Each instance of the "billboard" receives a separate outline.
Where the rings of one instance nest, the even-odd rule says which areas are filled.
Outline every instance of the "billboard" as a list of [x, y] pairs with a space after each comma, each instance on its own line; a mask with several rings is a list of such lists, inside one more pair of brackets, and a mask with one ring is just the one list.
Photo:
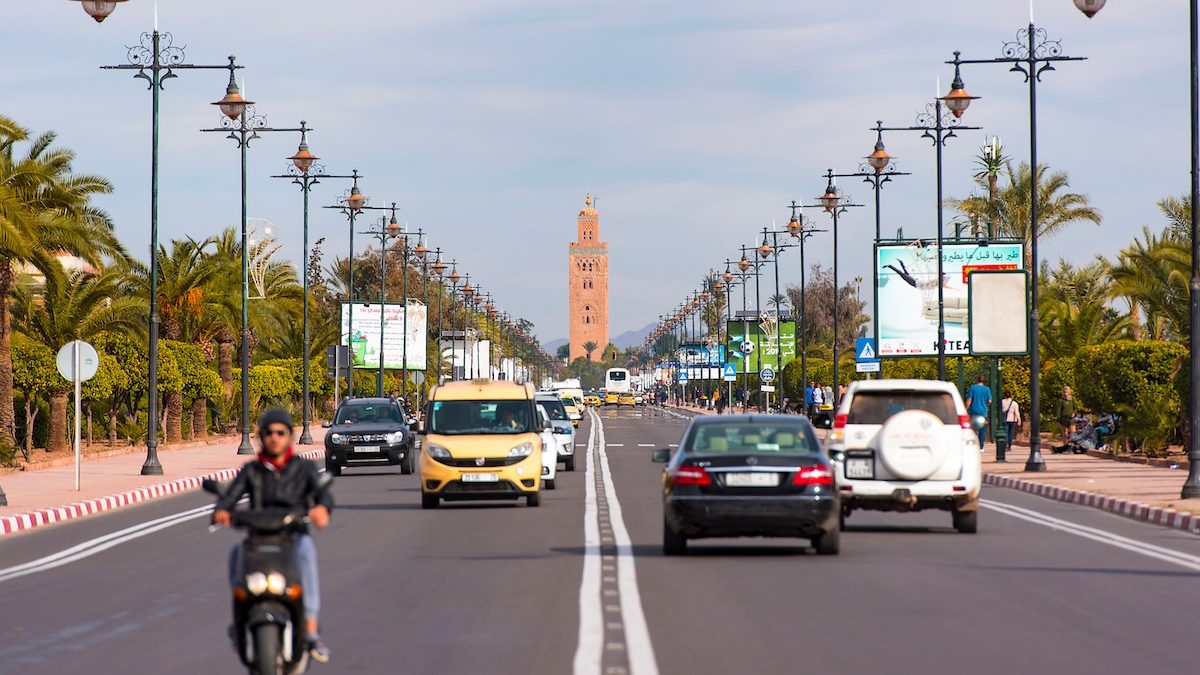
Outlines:
[[[938, 292], [936, 246], [929, 242], [919, 241], [877, 245], [875, 271], [878, 287], [876, 302], [876, 334], [879, 357], [937, 356]], [[947, 243], [943, 245], [943, 277], [941, 281], [946, 342], [945, 353], [951, 355], [970, 355], [968, 277], [974, 271], [1023, 270], [1023, 244], [1011, 242], [992, 242], [987, 244], [971, 243]], [[1022, 317], [1013, 317], [1013, 321], [1022, 321]]]
[[702, 343], [683, 343], [678, 350], [678, 355], [681, 363], [685, 366], [720, 366], [724, 363], [725, 351], [724, 345], [710, 345]]
[[[755, 374], [765, 366], [770, 366], [780, 373], [785, 365], [796, 357], [796, 323], [788, 319], [778, 323], [771, 315], [761, 320], [732, 320], [728, 322], [728, 357], [727, 362], [734, 365], [738, 373], [748, 371]], [[779, 345], [782, 341], [782, 364], [779, 357]]]
[[395, 302], [385, 305], [354, 302], [351, 316], [351, 303], [343, 303], [341, 307], [341, 321], [340, 344], [349, 344], [354, 368], [378, 369], [380, 361], [381, 310], [383, 322], [382, 345], [384, 368], [399, 370], [406, 364], [409, 371], [424, 371], [427, 367], [427, 306], [411, 300], [407, 307], [407, 337], [405, 331], [404, 306]]

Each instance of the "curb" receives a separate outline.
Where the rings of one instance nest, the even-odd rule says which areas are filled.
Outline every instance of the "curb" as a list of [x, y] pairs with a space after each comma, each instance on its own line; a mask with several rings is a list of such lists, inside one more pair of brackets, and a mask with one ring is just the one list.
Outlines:
[[984, 473], [983, 477], [984, 483], [989, 485], [1013, 489], [1049, 499], [1092, 507], [1124, 517], [1165, 527], [1182, 530], [1194, 534], [1200, 534], [1200, 516], [1172, 509], [1152, 506], [1144, 503], [1014, 478], [1000, 474]]
[[[220, 481], [231, 480], [241, 468], [224, 469], [198, 476], [190, 476], [127, 491], [113, 495], [76, 502], [65, 506], [31, 511], [10, 516], [0, 517], [0, 536], [16, 533], [54, 524], [78, 519], [198, 489], [202, 480], [210, 478]], [[312, 450], [298, 454], [303, 458], [313, 460], [323, 456], [323, 450]]]

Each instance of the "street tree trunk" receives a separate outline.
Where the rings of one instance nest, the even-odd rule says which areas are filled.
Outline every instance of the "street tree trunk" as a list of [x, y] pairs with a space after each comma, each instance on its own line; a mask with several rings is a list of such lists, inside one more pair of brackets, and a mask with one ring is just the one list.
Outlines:
[[233, 394], [233, 374], [232, 376], [233, 365], [234, 343], [230, 335], [226, 335], [224, 329], [218, 343], [218, 368], [224, 395], [227, 400], [231, 398]]
[[118, 420], [117, 405], [115, 401], [112, 401], [109, 407], [108, 431], [109, 447], [116, 447], [118, 442], [118, 435], [117, 424]]
[[15, 446], [15, 418], [11, 342], [11, 300], [15, 279], [12, 261], [6, 258], [0, 260], [0, 445]]
[[47, 449], [50, 453], [68, 450], [69, 445], [67, 438], [67, 413], [69, 397], [69, 391], [64, 389], [52, 393], [50, 397], [50, 406], [49, 433], [47, 443]]
[[38, 407], [31, 402], [30, 396], [26, 396], [25, 403], [25, 429], [24, 452], [24, 460], [29, 461], [32, 455], [33, 447], [34, 428], [37, 415], [39, 411]]
[[192, 417], [191, 421], [193, 438], [199, 440], [206, 439], [208, 435], [207, 428], [208, 418], [207, 399], [198, 396], [193, 402], [192, 407]]
[[181, 392], [172, 392], [167, 394], [166, 417], [166, 422], [165, 426], [167, 443], [177, 443], [182, 441], [183, 396]]

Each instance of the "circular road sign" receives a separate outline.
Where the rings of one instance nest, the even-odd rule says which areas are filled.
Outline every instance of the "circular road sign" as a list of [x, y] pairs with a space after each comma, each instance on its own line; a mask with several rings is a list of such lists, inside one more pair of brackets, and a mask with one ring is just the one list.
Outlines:
[[78, 343], [79, 364], [79, 381], [87, 381], [96, 375], [100, 360], [97, 352], [93, 346], [82, 340], [65, 344], [59, 351], [56, 360], [58, 372], [67, 380], [74, 381], [76, 375], [75, 370], [75, 344]]
[[775, 380], [776, 376], [774, 369], [768, 366], [763, 368], [760, 372], [760, 380], [764, 383], [769, 384]]

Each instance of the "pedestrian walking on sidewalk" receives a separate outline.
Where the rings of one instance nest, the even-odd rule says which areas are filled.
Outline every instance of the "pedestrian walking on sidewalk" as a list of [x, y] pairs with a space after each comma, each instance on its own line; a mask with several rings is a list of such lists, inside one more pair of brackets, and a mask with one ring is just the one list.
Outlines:
[[813, 391], [813, 396], [812, 411], [809, 417], [815, 417], [819, 412], [821, 407], [824, 403], [824, 389], [818, 382], [814, 381], [812, 389]]
[[1077, 411], [1077, 407], [1072, 395], [1071, 387], [1067, 386], [1062, 389], [1062, 394], [1056, 406], [1056, 419], [1061, 429], [1063, 443], [1066, 443], [1071, 433], [1074, 433], [1074, 417]]
[[1013, 399], [1011, 392], [1005, 390], [1001, 403], [1002, 413], [1006, 426], [1008, 444], [1011, 448], [1015, 439], [1016, 431], [1021, 427], [1022, 421], [1020, 407], [1018, 403]]
[[985, 446], [986, 430], [989, 411], [992, 404], [992, 393], [985, 383], [985, 378], [981, 375], [975, 384], [968, 388], [966, 402], [972, 426], [978, 432], [979, 445], [981, 449]]
[[814, 405], [814, 400], [815, 381], [810, 381], [805, 389], [804, 406], [804, 414], [811, 418], [815, 416], [816, 411]]

